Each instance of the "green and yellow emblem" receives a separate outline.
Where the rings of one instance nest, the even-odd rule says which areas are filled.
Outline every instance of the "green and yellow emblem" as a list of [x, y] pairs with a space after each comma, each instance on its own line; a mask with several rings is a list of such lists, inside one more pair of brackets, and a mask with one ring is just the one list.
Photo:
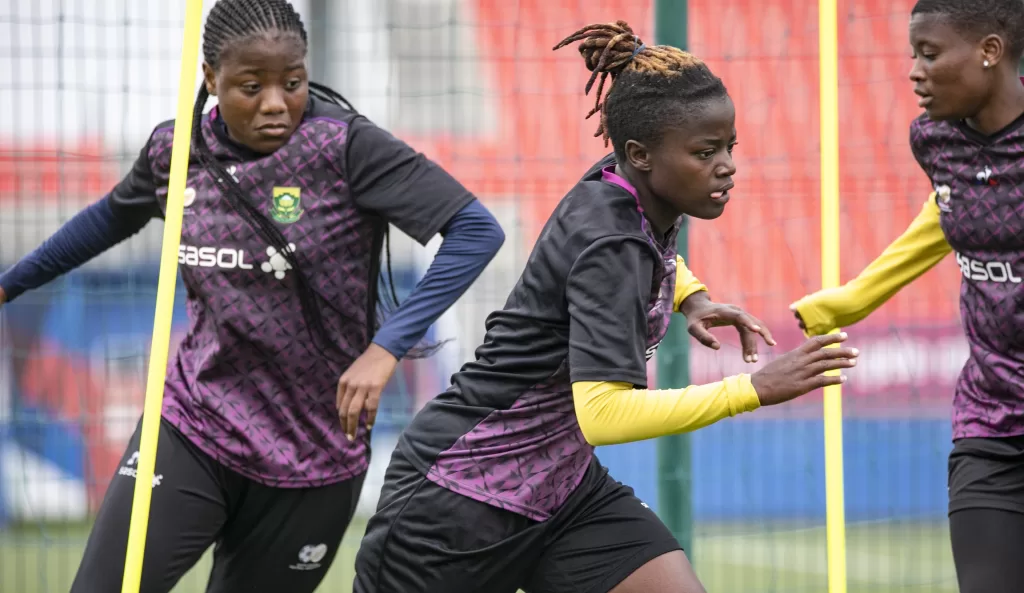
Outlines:
[[272, 202], [270, 213], [273, 219], [279, 222], [288, 224], [293, 223], [299, 220], [304, 212], [301, 205], [301, 189], [297, 187], [273, 187], [272, 194]]

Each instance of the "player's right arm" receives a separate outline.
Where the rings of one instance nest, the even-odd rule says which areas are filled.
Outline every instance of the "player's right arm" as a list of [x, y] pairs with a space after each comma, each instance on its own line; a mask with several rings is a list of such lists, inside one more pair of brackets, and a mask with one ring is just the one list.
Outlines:
[[821, 335], [840, 327], [847, 327], [862, 320], [892, 297], [901, 289], [933, 267], [953, 250], [944, 237], [940, 224], [940, 212], [933, 192], [918, 215], [903, 234], [895, 240], [855, 278], [837, 288], [818, 291], [802, 298], [791, 305], [791, 309], [798, 315], [807, 335]]
[[0, 304], [11, 301], [23, 293], [41, 286], [82, 265], [98, 255], [139, 232], [152, 218], [163, 217], [156, 195], [156, 187], [149, 161], [149, 142], [147, 142], [129, 173], [111, 192], [74, 216], [36, 249], [27, 255], [0, 276]]
[[575, 414], [584, 437], [592, 446], [618, 444], [692, 431], [761, 406], [782, 403], [817, 388], [841, 381], [839, 376], [822, 376], [827, 371], [851, 367], [857, 351], [844, 348], [823, 349], [824, 345], [841, 342], [846, 336], [832, 335], [808, 341], [798, 349], [782, 355], [752, 375], [740, 374], [707, 384], [671, 389], [647, 389], [646, 355], [648, 330], [647, 307], [651, 297], [651, 283], [656, 257], [642, 239], [627, 236], [605, 237], [586, 248], [573, 265], [565, 286], [569, 312], [569, 363]]

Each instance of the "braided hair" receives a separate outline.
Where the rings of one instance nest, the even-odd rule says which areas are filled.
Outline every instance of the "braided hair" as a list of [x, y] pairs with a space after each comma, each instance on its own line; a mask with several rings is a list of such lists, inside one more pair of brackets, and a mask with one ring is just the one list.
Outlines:
[[666, 129], [681, 125], [694, 109], [710, 100], [725, 98], [728, 94], [722, 80], [713, 74], [705, 63], [692, 54], [675, 47], [662, 45], [646, 46], [626, 22], [621, 20], [613, 23], [587, 25], [556, 44], [554, 51], [575, 42], [580, 42], [578, 49], [592, 74], [584, 88], [587, 95], [597, 82], [595, 105], [585, 117], [601, 114], [595, 137], [603, 137], [606, 146], [611, 143], [620, 162], [625, 161], [625, 142], [632, 139], [654, 147], [660, 142]]
[[912, 10], [911, 15], [930, 14], [946, 16], [957, 31], [972, 39], [979, 40], [990, 34], [997, 34], [1005, 41], [1009, 58], [1019, 61], [1024, 50], [1024, 3], [1020, 0], [918, 0]]
[[[328, 350], [344, 354], [325, 326], [320, 304], [325, 304], [344, 318], [351, 319], [351, 315], [339, 309], [333, 302], [318, 293], [300, 265], [286, 238], [277, 226], [249, 200], [237, 182], [212, 153], [202, 133], [203, 110], [210, 96], [204, 84], [200, 86], [193, 113], [193, 150], [200, 163], [211, 175], [230, 205], [263, 239], [283, 256], [294, 271], [305, 324], [316, 348], [326, 356]], [[225, 52], [238, 42], [253, 36], [272, 32], [295, 35], [305, 49], [308, 45], [307, 33], [299, 15], [287, 0], [218, 0], [211, 9], [205, 24], [203, 43], [203, 56], [206, 63], [214, 69], [218, 68]], [[385, 220], [377, 220], [371, 255], [370, 283], [367, 304], [367, 340], [371, 339], [385, 313], [399, 305], [392, 278], [388, 225]], [[309, 81], [310, 93], [318, 99], [357, 111], [342, 95], [326, 86]], [[386, 250], [387, 272], [390, 291], [383, 291], [390, 302], [379, 303], [377, 285], [380, 280], [380, 256], [383, 246]], [[382, 305], [382, 313], [377, 313], [378, 305]], [[423, 353], [415, 350], [411, 356]], [[346, 353], [353, 357], [360, 353]]]

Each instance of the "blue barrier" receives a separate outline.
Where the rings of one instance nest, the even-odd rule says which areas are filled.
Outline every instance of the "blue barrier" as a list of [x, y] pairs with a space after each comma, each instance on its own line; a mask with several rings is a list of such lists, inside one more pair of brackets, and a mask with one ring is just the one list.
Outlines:
[[[761, 519], [825, 519], [823, 428], [822, 420], [753, 419], [727, 420], [693, 433], [693, 497], [695, 518], [699, 521], [719, 521]], [[948, 419], [855, 418], [844, 421], [845, 482], [846, 516], [851, 521], [898, 518], [903, 519], [945, 517], [947, 508], [946, 463], [951, 446], [951, 426]], [[641, 498], [657, 511], [656, 451], [653, 441], [599, 448], [598, 456], [616, 478], [633, 487]]]

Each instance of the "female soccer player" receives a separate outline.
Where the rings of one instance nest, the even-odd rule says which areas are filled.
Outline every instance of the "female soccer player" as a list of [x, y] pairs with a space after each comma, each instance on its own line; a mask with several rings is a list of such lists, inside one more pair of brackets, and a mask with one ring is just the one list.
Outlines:
[[[180, 260], [191, 327], [168, 371], [142, 586], [144, 593], [168, 592], [209, 546], [216, 543], [209, 591], [314, 591], [330, 565], [354, 511], [368, 463], [368, 441], [380, 394], [400, 359], [421, 340], [431, 323], [460, 296], [495, 254], [505, 238], [493, 217], [467, 190], [437, 166], [354, 111], [334, 92], [306, 81], [307, 36], [298, 14], [286, 0], [219, 0], [208, 15], [203, 45], [205, 82], [196, 101], [193, 156], [187, 184]], [[53, 279], [136, 233], [165, 209], [173, 128], [171, 122], [158, 125], [128, 175], [104, 199], [86, 209], [0, 279], [6, 301]], [[74, 593], [119, 591], [125, 553], [139, 438], [136, 432], [106, 495], [72, 589]], [[390, 222], [423, 244], [439, 232], [445, 236], [436, 258], [406, 302], [378, 325], [380, 261]], [[206, 116], [202, 112], [209, 95], [217, 96], [220, 105]]]
[[963, 323], [971, 352], [956, 385], [953, 400], [953, 448], [949, 460], [949, 511], [952, 546], [960, 588], [963, 593], [1024, 592], [1024, 425], [1024, 284], [1024, 87], [1017, 71], [1024, 47], [1024, 4], [1019, 0], [920, 0], [911, 12], [910, 39], [915, 61], [910, 76], [924, 113], [911, 124], [910, 139], [914, 155], [935, 189], [910, 227], [854, 280], [837, 289], [817, 292], [792, 305], [807, 332], [813, 335], [856, 323], [954, 250], [962, 273], [960, 296]]
[[[602, 116], [599, 132], [615, 150], [592, 167], [561, 201], [545, 227], [504, 309], [491, 315], [477, 358], [454, 376], [451, 389], [426, 405], [403, 434], [387, 471], [380, 501], [356, 559], [356, 593], [513, 593], [519, 588], [532, 593], [673, 593], [703, 591], [675, 537], [628, 487], [616, 482], [594, 457], [594, 446], [629, 442], [692, 430], [758, 407], [781, 403], [842, 378], [821, 373], [853, 366], [857, 352], [848, 348], [822, 349], [845, 339], [840, 334], [816, 338], [755, 372], [685, 389], [647, 390], [646, 362], [664, 336], [672, 312], [680, 312], [701, 335], [708, 325], [736, 325], [746, 337], [745, 358], [756, 358], [755, 331], [775, 343], [757, 321], [731, 306], [714, 304], [675, 252], [676, 238], [682, 214], [709, 220], [722, 215], [733, 184], [734, 107], [721, 80], [694, 56], [670, 46], [646, 47], [622, 22], [584, 27], [555, 48], [582, 40], [579, 49], [593, 75], [587, 89], [600, 77], [596, 112]], [[608, 77], [612, 86], [601, 104]]]

